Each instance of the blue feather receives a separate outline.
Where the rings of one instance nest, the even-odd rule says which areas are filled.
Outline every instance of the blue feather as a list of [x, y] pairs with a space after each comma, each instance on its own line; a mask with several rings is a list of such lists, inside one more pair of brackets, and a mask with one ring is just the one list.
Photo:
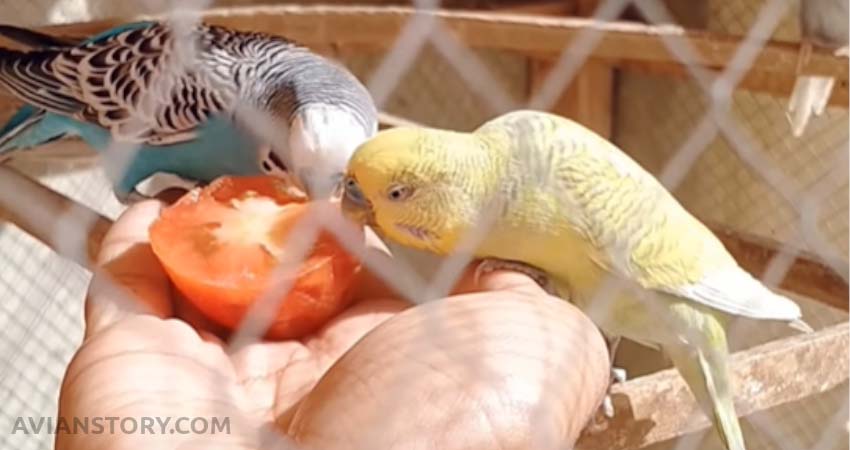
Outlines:
[[81, 44], [95, 43], [127, 31], [147, 28], [156, 23], [155, 22], [147, 21], [140, 21], [120, 25], [107, 30], [85, 39], [81, 41]]
[[[7, 135], [13, 129], [19, 126], [39, 111], [38, 109], [30, 105], [25, 105], [18, 109], [18, 110], [0, 130], [0, 137]], [[2, 153], [1, 149], [0, 153]]]
[[[138, 183], [158, 172], [165, 172], [206, 183], [211, 181], [225, 173], [235, 175], [257, 175], [262, 173], [257, 158], [257, 143], [239, 131], [226, 118], [214, 117], [199, 127], [197, 138], [189, 142], [161, 146], [141, 145], [122, 173], [109, 174], [116, 194], [120, 197], [128, 195]], [[44, 111], [31, 105], [23, 105], [0, 130], [0, 156], [17, 151], [31, 149], [67, 136], [78, 136], [99, 153], [105, 153], [113, 142], [109, 130], [92, 123], [81, 121], [62, 115]], [[100, 41], [129, 30], [146, 28], [154, 22], [136, 22], [121, 25], [86, 39], [81, 44]], [[34, 117], [44, 113], [40, 118]]]
[[27, 105], [18, 110], [15, 114], [0, 131], [0, 159], [4, 156], [19, 150], [27, 150], [61, 138], [68, 134], [69, 130], [56, 124], [54, 119], [48, 115], [37, 117], [44, 111]]
[[[129, 195], [138, 183], [158, 172], [169, 173], [207, 183], [224, 174], [239, 175], [262, 175], [257, 159], [257, 143], [247, 136], [236, 130], [228, 120], [220, 117], [214, 117], [199, 128], [197, 138], [189, 142], [161, 146], [141, 145], [122, 173], [108, 173], [116, 194], [120, 197]], [[108, 130], [93, 124], [76, 120], [59, 114], [47, 113], [31, 126], [16, 130], [39, 110], [28, 105], [21, 108], [3, 128], [0, 134], [0, 155], [17, 150], [26, 150], [66, 136], [78, 136], [99, 153], [105, 153], [113, 142]], [[6, 136], [11, 131], [17, 131], [16, 136]]]

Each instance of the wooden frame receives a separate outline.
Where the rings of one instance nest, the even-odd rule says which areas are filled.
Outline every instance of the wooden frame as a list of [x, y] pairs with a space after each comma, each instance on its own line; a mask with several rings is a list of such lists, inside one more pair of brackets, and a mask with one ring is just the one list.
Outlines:
[[[580, 32], [588, 28], [605, 33], [592, 53], [592, 57], [604, 60], [616, 66], [620, 64], [634, 67], [635, 63], [681, 66], [681, 62], [669, 52], [662, 41], [662, 37], [686, 39], [697, 51], [696, 63], [713, 70], [723, 70], [731, 60], [742, 40], [738, 37], [714, 35], [707, 32], [688, 30], [672, 25], [654, 26], [622, 22], [601, 23], [587, 18], [565, 17], [545, 17], [520, 14], [493, 13], [474, 11], [419, 11], [405, 7], [345, 6], [301, 6], [285, 5], [279, 6], [211, 9], [203, 15], [208, 22], [239, 28], [275, 33], [286, 31], [286, 35], [309, 46], [335, 48], [353, 51], [374, 51], [388, 48], [413, 16], [430, 16], [437, 18], [465, 44], [471, 47], [507, 50], [550, 57], [560, 54]], [[800, 46], [793, 43], [770, 41], [758, 53], [746, 75], [769, 75], [790, 79], [795, 78]], [[847, 58], [834, 57], [831, 51], [816, 48], [803, 69], [803, 73], [835, 76], [838, 86], [846, 89], [848, 78]], [[107, 20], [94, 22], [43, 27], [43, 31], [81, 37], [102, 30], [120, 21]]]

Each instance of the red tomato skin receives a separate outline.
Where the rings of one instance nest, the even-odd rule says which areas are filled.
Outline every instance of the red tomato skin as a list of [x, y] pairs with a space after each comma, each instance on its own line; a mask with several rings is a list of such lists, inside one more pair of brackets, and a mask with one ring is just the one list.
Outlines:
[[[231, 330], [237, 329], [254, 303], [265, 295], [271, 284], [269, 278], [274, 272], [274, 258], [268, 257], [268, 267], [250, 266], [256, 282], [236, 277], [216, 277], [208, 273], [199, 273], [198, 267], [203, 259], [203, 255], [193, 254], [195, 266], [179, 250], [189, 245], [179, 246], [190, 239], [186, 224], [197, 223], [207, 211], [218, 211], [225, 202], [251, 191], [258, 195], [271, 198], [281, 205], [294, 204], [298, 208], [306, 209], [307, 204], [288, 195], [273, 184], [281, 182], [271, 177], [225, 177], [215, 181], [198, 193], [188, 193], [172, 206], [165, 209], [150, 231], [151, 245], [176, 289], [203, 314], [211, 320]], [[280, 302], [274, 320], [263, 337], [276, 340], [300, 338], [314, 332], [351, 304], [350, 290], [361, 268], [359, 261], [345, 250], [331, 233], [322, 231], [308, 256], [301, 266], [288, 292], [276, 293]], [[303, 216], [299, 211], [285, 218], [294, 221]], [[239, 251], [252, 252], [252, 248], [243, 245]], [[226, 278], [229, 283], [222, 283], [221, 278]]]

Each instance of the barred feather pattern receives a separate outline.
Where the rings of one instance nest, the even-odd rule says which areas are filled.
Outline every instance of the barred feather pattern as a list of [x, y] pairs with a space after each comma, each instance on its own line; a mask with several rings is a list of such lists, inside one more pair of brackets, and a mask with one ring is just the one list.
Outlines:
[[[367, 91], [357, 79], [343, 68], [285, 38], [256, 32], [244, 32], [203, 24], [196, 25], [187, 36], [179, 35], [165, 23], [152, 22], [146, 26], [133, 28], [74, 46], [23, 52], [0, 49], [0, 83], [24, 101], [40, 108], [99, 125], [109, 130], [117, 141], [153, 145], [165, 145], [188, 141], [196, 137], [197, 128], [213, 115], [235, 115], [239, 100], [284, 119], [291, 119], [302, 108], [313, 103], [327, 103], [351, 110], [366, 128], [374, 126], [377, 114]], [[187, 47], [193, 58], [189, 58], [179, 44], [194, 43]]]

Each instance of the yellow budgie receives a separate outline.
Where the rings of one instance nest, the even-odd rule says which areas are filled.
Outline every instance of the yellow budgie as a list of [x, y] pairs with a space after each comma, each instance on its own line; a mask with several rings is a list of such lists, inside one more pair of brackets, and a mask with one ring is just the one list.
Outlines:
[[[502, 266], [540, 270], [553, 284], [558, 295], [581, 307], [608, 337], [625, 337], [667, 352], [729, 450], [746, 449], [734, 407], [727, 361], [726, 327], [733, 316], [788, 322], [799, 330], [812, 331], [801, 319], [801, 309], [791, 300], [774, 293], [741, 268], [711, 231], [685, 210], [655, 178], [614, 145], [574, 121], [544, 112], [518, 111], [499, 116], [470, 133], [426, 128], [397, 128], [383, 131], [359, 147], [350, 159], [344, 184], [343, 208], [347, 216], [373, 227], [379, 234], [400, 244], [446, 256], [471, 232], [481, 238], [474, 254], [492, 268]], [[593, 297], [611, 274], [622, 288], [609, 300]], [[489, 231], [475, 229], [487, 211], [494, 212]]]

